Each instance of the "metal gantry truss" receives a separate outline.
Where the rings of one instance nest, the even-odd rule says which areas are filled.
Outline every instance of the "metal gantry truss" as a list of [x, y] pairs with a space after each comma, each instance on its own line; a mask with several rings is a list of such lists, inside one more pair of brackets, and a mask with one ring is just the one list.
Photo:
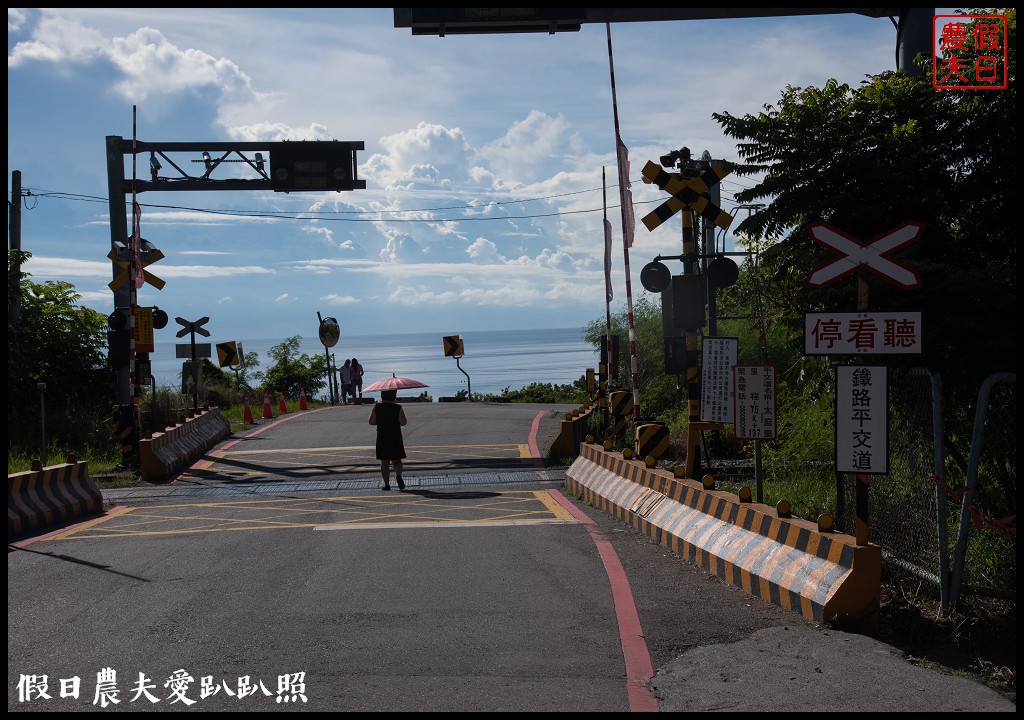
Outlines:
[[[111, 249], [114, 301], [114, 309], [132, 307], [132, 282], [116, 282], [125, 271], [124, 263], [130, 237], [128, 199], [144, 192], [234, 191], [324, 192], [365, 189], [367, 183], [358, 179], [356, 151], [365, 149], [362, 141], [155, 142], [148, 142], [114, 136], [106, 136]], [[133, 396], [130, 369], [136, 358], [130, 358], [130, 365], [117, 369], [117, 394], [119, 404], [130, 403]], [[192, 164], [201, 164], [201, 172], [192, 171]], [[134, 160], [126, 172], [126, 156]], [[192, 155], [187, 161], [179, 159], [182, 154]]]

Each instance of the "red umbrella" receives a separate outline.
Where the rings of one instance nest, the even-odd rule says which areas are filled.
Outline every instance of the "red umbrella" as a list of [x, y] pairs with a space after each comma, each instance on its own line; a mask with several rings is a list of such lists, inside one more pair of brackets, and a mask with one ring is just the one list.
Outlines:
[[363, 388], [363, 392], [374, 392], [388, 390], [398, 390], [414, 388], [424, 388], [429, 386], [424, 383], [410, 378], [398, 377], [393, 373], [392, 377], [377, 381]]

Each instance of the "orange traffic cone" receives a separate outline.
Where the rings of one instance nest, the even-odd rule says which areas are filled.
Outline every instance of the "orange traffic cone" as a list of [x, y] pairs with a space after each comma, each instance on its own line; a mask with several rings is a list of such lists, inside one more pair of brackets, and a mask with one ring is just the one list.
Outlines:
[[244, 412], [243, 419], [245, 423], [251, 425], [255, 424], [252, 412], [250, 406], [248, 397], [245, 397], [244, 402]]
[[308, 410], [308, 406], [307, 399], [304, 392], [304, 388], [300, 388], [299, 405], [300, 410]]
[[273, 415], [269, 395], [265, 393], [264, 397], [263, 410], [263, 419], [273, 419]]
[[282, 414], [286, 414], [288, 411], [287, 406], [283, 392], [279, 393], [279, 412]]

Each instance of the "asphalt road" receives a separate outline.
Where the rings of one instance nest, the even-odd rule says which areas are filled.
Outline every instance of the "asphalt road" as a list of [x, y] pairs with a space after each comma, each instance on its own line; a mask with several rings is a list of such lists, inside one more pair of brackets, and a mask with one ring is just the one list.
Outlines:
[[[170, 485], [105, 491], [105, 517], [8, 546], [8, 711], [612, 711], [1015, 711], [1015, 703], [982, 684], [915, 667], [889, 646], [873, 638], [825, 629], [697, 571], [624, 524], [564, 494], [563, 469], [540, 466], [565, 408], [482, 404], [409, 404], [407, 493], [380, 493], [366, 405], [334, 408], [279, 418], [220, 444], [208, 458]], [[636, 683], [646, 657], [648, 677]]]

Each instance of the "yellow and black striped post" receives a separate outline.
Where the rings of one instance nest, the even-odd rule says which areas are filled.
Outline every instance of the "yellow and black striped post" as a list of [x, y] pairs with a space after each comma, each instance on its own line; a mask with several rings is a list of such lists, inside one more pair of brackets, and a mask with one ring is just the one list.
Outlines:
[[633, 414], [634, 406], [633, 396], [630, 392], [623, 390], [613, 390], [610, 395], [610, 411], [614, 419], [613, 424], [613, 434], [618, 435], [625, 432], [627, 422], [627, 418]]
[[657, 460], [664, 456], [669, 448], [669, 432], [667, 427], [664, 423], [656, 421], [645, 421], [637, 425], [636, 432], [636, 450], [637, 456], [645, 460], [649, 458]]
[[[697, 339], [696, 328], [686, 328], [685, 336], [686, 348], [686, 363], [688, 411], [689, 422], [699, 421], [699, 400], [700, 396], [699, 379], [699, 369], [697, 359]], [[687, 211], [682, 214], [682, 240], [684, 263], [684, 274], [691, 275], [696, 272], [695, 263], [693, 259], [696, 255], [696, 251], [693, 228], [693, 212]]]
[[630, 416], [633, 412], [634, 406], [632, 394], [625, 390], [615, 390], [611, 392], [610, 403], [610, 410], [612, 414], [618, 417]]
[[134, 467], [136, 463], [137, 435], [137, 415], [135, 407], [132, 403], [124, 403], [113, 407], [112, 417], [114, 438], [118, 441], [122, 455], [122, 464], [126, 467]]

